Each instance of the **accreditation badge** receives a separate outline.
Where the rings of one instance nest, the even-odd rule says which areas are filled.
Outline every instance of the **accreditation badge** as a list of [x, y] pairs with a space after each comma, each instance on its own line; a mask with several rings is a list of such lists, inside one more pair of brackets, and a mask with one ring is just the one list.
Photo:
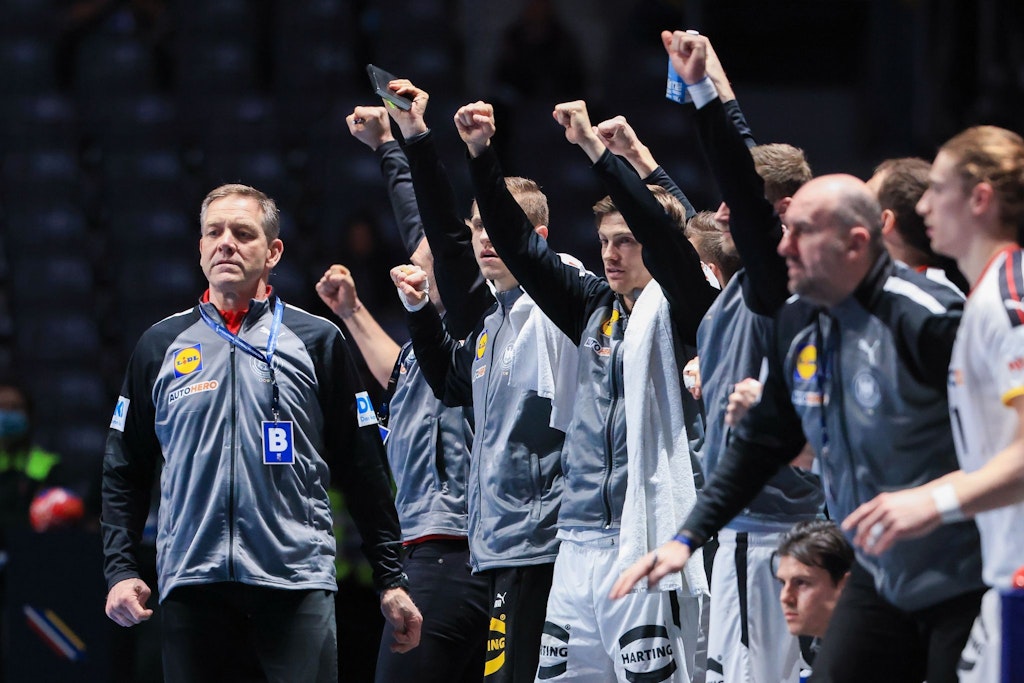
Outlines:
[[294, 464], [293, 422], [289, 421], [262, 421], [263, 463], [267, 465], [283, 465]]

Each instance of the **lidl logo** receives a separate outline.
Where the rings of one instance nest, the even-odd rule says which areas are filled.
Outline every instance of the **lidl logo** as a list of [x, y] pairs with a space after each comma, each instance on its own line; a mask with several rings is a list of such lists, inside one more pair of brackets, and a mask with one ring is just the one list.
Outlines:
[[611, 337], [616, 323], [620, 318], [619, 310], [613, 310], [611, 316], [602, 324], [601, 331], [604, 336]]
[[202, 369], [202, 358], [201, 343], [196, 345], [179, 350], [175, 354], [173, 362], [175, 378], [179, 378], [191, 374]]
[[480, 334], [478, 338], [476, 350], [476, 359], [479, 360], [483, 357], [486, 351], [488, 340], [488, 333], [485, 328]]
[[796, 360], [795, 374], [797, 379], [808, 380], [812, 379], [815, 375], [817, 371], [817, 351], [814, 345], [808, 344], [801, 349]]

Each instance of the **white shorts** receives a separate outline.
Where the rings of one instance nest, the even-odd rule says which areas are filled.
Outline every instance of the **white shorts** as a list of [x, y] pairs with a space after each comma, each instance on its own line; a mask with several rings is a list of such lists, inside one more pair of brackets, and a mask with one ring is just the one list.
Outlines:
[[618, 553], [617, 538], [609, 538], [583, 544], [562, 540], [555, 564], [553, 582], [549, 596], [537, 678], [538, 682], [571, 680], [577, 682], [636, 681], [688, 683], [694, 674], [696, 661], [703, 599], [674, 592], [633, 593], [613, 602], [607, 597], [618, 575], [615, 567]]
[[998, 589], [990, 589], [983, 596], [980, 612], [975, 621], [957, 667], [957, 672], [961, 683], [999, 683], [1001, 678], [1002, 612], [1001, 597]]
[[719, 546], [713, 563], [707, 657], [707, 683], [799, 683], [801, 663], [799, 639], [789, 633], [779, 601], [780, 585], [774, 574], [773, 558], [782, 533], [737, 532], [724, 528], [719, 534]]

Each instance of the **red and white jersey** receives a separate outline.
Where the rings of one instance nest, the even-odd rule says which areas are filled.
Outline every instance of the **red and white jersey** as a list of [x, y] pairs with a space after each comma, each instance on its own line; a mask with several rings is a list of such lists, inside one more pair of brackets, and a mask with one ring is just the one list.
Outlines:
[[[948, 378], [950, 413], [960, 466], [966, 472], [978, 470], [1014, 440], [1018, 427], [1017, 412], [1008, 406], [1012, 399], [1024, 394], [1024, 253], [1018, 246], [999, 251], [991, 260], [966, 302], [965, 311], [954, 345]], [[978, 514], [976, 520], [981, 536], [984, 582], [995, 587], [1008, 587], [1012, 573], [1024, 563], [1024, 504], [1018, 504]]]

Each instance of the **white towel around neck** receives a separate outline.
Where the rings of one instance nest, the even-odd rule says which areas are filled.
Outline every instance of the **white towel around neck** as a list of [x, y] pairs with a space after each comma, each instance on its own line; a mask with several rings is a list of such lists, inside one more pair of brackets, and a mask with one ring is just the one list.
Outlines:
[[[624, 385], [628, 458], [627, 473], [627, 488], [620, 529], [619, 569], [624, 569], [672, 538], [695, 505], [696, 493], [680, 392], [679, 370], [673, 344], [673, 332], [668, 303], [660, 286], [653, 279], [645, 288], [634, 305], [623, 340]], [[682, 572], [667, 575], [660, 580], [655, 591], [682, 590], [692, 595], [708, 594], [709, 590], [701, 551], [697, 550]], [[649, 590], [644, 578], [634, 591], [640, 592]]]

